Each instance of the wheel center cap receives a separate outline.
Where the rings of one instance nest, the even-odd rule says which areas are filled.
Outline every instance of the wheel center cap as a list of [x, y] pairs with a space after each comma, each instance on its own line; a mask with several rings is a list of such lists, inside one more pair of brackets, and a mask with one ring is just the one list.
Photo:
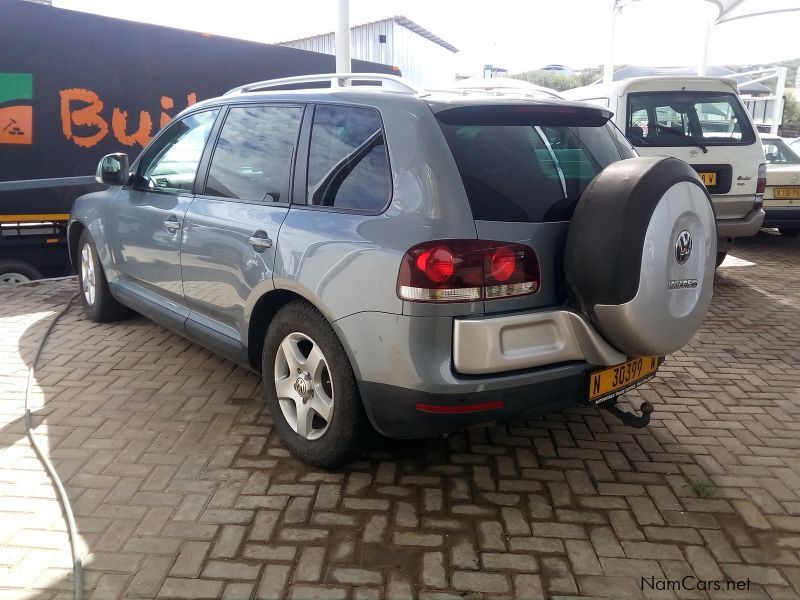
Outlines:
[[294, 390], [296, 391], [298, 395], [305, 399], [310, 395], [312, 388], [310, 374], [306, 373], [301, 373], [296, 379], [293, 385]]

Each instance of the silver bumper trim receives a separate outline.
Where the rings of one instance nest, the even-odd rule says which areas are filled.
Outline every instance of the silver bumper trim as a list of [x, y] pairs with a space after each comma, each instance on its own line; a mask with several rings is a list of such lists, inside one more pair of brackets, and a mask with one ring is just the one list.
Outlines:
[[598, 365], [614, 365], [626, 361], [627, 357], [609, 345], [581, 315], [567, 310], [557, 310], [492, 317], [455, 319], [453, 337], [453, 366], [458, 373], [480, 375], [544, 366], [562, 362], [579, 360]]

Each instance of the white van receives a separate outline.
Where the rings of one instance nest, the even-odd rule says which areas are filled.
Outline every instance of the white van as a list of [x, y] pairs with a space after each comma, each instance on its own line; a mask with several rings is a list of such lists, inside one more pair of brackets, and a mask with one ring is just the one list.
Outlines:
[[614, 82], [610, 85], [596, 84], [561, 92], [565, 98], [600, 104], [614, 112], [613, 120], [642, 156], [665, 155], [676, 157], [688, 163], [697, 171], [709, 190], [716, 213], [719, 239], [719, 264], [736, 238], [750, 236], [758, 232], [764, 218], [763, 195], [766, 184], [766, 168], [764, 154], [758, 131], [739, 97], [736, 82], [724, 77], [683, 76], [635, 77]]

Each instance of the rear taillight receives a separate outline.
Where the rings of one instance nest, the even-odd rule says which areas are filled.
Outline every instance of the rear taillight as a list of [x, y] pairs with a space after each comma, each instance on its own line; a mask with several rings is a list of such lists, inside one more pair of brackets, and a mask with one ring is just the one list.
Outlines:
[[764, 194], [766, 187], [767, 182], [766, 177], [766, 163], [759, 164], [756, 194]]
[[413, 247], [403, 257], [398, 277], [397, 292], [399, 297], [405, 300], [423, 302], [454, 302], [504, 298], [534, 293], [539, 290], [539, 266], [537, 256], [531, 247], [521, 244], [480, 240], [443, 240], [423, 243]]

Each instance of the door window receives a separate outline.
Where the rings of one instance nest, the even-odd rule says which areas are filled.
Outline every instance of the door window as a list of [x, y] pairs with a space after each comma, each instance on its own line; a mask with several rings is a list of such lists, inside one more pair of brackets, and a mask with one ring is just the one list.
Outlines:
[[140, 170], [140, 177], [137, 186], [153, 191], [171, 192], [192, 191], [198, 165], [209, 134], [219, 110], [216, 109], [193, 114], [175, 123], [149, 147], [144, 156]]
[[227, 116], [214, 152], [204, 193], [212, 196], [261, 202], [273, 202], [286, 201], [287, 197], [292, 156], [297, 142], [302, 113], [302, 107], [282, 106], [232, 107]]
[[310, 144], [308, 170], [308, 204], [377, 212], [387, 207], [391, 192], [391, 181], [388, 158], [380, 116], [374, 109], [350, 106], [318, 105], [315, 110]]

